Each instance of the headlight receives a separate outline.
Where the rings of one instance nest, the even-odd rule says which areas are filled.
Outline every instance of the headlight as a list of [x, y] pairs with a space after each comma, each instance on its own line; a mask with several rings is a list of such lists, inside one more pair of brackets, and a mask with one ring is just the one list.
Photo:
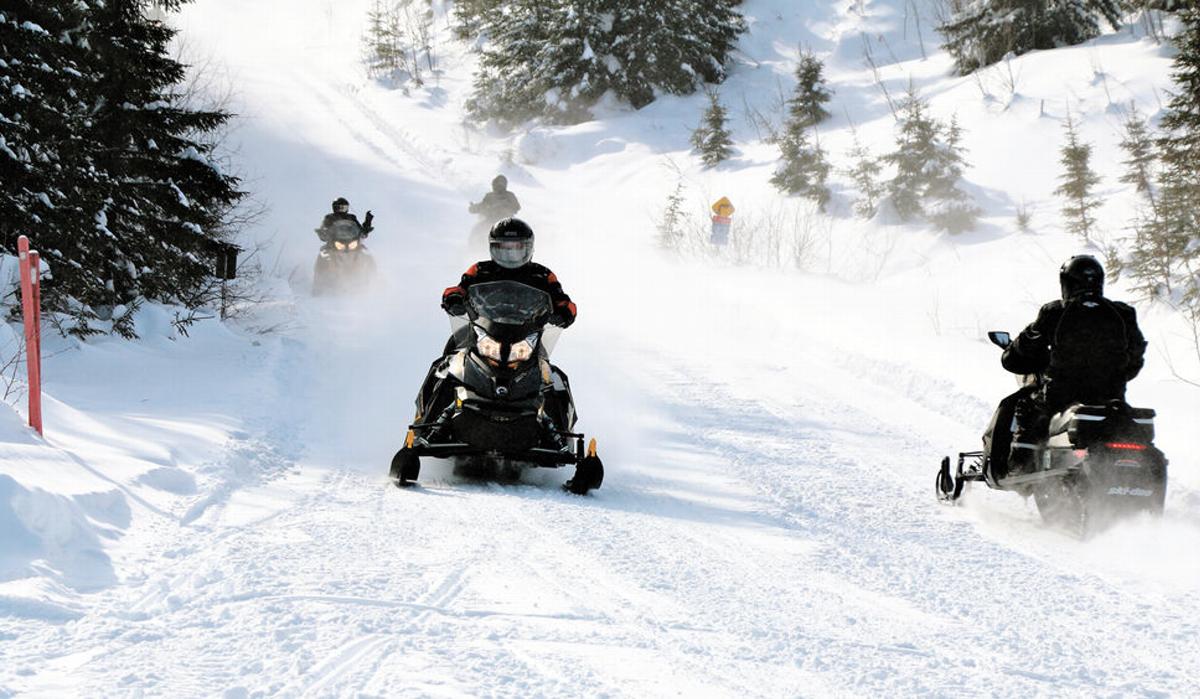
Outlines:
[[357, 249], [359, 245], [359, 241], [358, 240], [354, 240], [349, 243], [348, 243], [347, 247], [351, 250], [353, 250]]
[[524, 362], [529, 360], [533, 355], [538, 339], [536, 334], [532, 334], [525, 339], [511, 346], [509, 357], [510, 362]]
[[343, 243], [339, 241], [335, 241], [335, 246], [337, 250], [342, 250], [346, 249], [346, 244]]
[[477, 331], [477, 350], [483, 357], [499, 362], [501, 357], [501, 344], [497, 341], [481, 331]]

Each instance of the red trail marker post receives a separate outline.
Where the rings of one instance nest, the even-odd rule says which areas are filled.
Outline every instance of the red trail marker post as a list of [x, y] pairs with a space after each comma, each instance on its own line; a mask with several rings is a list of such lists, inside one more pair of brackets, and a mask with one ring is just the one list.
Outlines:
[[20, 236], [18, 240], [19, 263], [21, 282], [22, 313], [24, 324], [28, 381], [28, 409], [29, 423], [39, 434], [43, 434], [41, 402], [40, 297], [40, 258], [38, 252], [29, 250], [29, 242], [27, 236]]

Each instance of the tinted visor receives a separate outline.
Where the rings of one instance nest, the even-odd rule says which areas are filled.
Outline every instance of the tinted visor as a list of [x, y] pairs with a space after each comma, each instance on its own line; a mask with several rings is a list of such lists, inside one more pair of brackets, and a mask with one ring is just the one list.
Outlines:
[[531, 240], [509, 240], [507, 241], [492, 241], [490, 245], [491, 255], [493, 261], [505, 268], [514, 268], [522, 266], [531, 260], [533, 244]]

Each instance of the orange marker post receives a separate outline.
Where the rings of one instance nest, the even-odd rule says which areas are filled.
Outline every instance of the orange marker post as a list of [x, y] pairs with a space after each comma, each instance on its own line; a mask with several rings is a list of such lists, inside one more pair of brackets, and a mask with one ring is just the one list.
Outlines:
[[29, 423], [39, 434], [43, 434], [41, 402], [40, 302], [40, 259], [37, 251], [29, 251], [29, 242], [27, 236], [20, 236], [18, 241], [19, 264], [21, 280], [21, 294], [27, 359], [28, 391], [28, 409]]

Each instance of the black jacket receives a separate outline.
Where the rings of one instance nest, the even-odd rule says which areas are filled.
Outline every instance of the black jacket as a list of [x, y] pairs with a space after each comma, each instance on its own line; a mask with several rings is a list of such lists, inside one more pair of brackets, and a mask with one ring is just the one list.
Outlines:
[[452, 306], [465, 303], [469, 286], [478, 283], [496, 281], [516, 281], [547, 292], [551, 297], [552, 304], [564, 327], [569, 326], [576, 319], [576, 306], [564, 291], [556, 275], [547, 268], [539, 264], [530, 262], [518, 268], [512, 269], [506, 268], [489, 259], [472, 265], [462, 276], [458, 285], [447, 288], [442, 296], [442, 308], [449, 310]]
[[366, 237], [373, 229], [372, 222], [373, 218], [369, 213], [365, 223], [360, 223], [356, 215], [351, 213], [340, 213], [335, 212], [325, 215], [320, 227], [316, 229], [318, 236], [322, 242], [329, 242], [333, 239], [335, 230], [343, 225], [355, 234], [349, 237]]
[[1137, 324], [1135, 309], [1124, 303], [1099, 297], [1087, 297], [1065, 303], [1057, 300], [1046, 304], [1040, 309], [1036, 320], [1025, 328], [1002, 355], [1002, 366], [1012, 373], [1040, 375], [1045, 383], [1047, 401], [1058, 404], [1077, 401], [1100, 402], [1113, 398], [1123, 398], [1126, 383], [1139, 373], [1144, 364], [1144, 356], [1147, 344]]

